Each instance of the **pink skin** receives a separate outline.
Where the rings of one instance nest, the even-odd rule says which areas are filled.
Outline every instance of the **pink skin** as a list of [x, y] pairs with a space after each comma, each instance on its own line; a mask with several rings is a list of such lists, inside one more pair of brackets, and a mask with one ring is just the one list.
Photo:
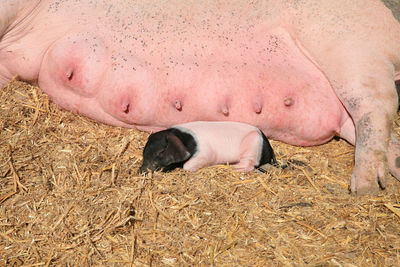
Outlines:
[[235, 170], [242, 171], [250, 171], [254, 169], [254, 166], [258, 165], [260, 161], [263, 142], [262, 136], [260, 132], [256, 127], [246, 124], [234, 122], [201, 122], [197, 121], [173, 126], [182, 131], [190, 134], [195, 137], [199, 152], [194, 155], [184, 164], [183, 169], [191, 171], [195, 171], [202, 167], [218, 164], [233, 163], [237, 163], [232, 165]]
[[5, 0], [0, 3], [0, 84], [4, 83], [17, 74], [21, 79], [36, 83], [60, 106], [109, 124], [149, 131], [161, 130], [178, 123], [201, 120], [225, 121], [230, 120], [244, 122], [260, 128], [267, 137], [296, 145], [313, 145], [325, 143], [336, 134], [356, 145], [355, 166], [351, 182], [351, 191], [359, 194], [378, 191], [378, 182], [384, 188], [388, 168], [395, 177], [400, 178], [400, 145], [392, 130], [391, 124], [396, 114], [397, 96], [393, 81], [400, 78], [400, 25], [379, 0], [283, 1], [268, 0], [252, 1], [123, 1], [95, 1]]

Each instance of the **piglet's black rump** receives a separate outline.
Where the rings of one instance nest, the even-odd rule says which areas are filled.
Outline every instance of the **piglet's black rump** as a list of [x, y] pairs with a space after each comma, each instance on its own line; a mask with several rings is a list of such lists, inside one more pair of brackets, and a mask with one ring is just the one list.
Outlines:
[[260, 131], [261, 135], [262, 135], [263, 143], [262, 148], [260, 161], [258, 165], [255, 167], [258, 167], [267, 163], [269, 163], [273, 165], [276, 165], [276, 160], [273, 149], [272, 148], [268, 140], [264, 134]]

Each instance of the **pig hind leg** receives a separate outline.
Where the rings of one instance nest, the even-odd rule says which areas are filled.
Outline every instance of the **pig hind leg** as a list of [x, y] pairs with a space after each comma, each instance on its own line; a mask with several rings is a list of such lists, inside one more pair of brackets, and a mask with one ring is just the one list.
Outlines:
[[388, 161], [397, 149], [393, 142], [389, 142], [392, 132], [392, 125], [399, 104], [394, 81], [395, 75], [395, 65], [400, 66], [400, 28], [398, 22], [393, 18], [391, 13], [382, 3], [370, 1], [366, 4], [361, 0], [351, 1], [339, 0], [337, 1], [303, 1], [310, 11], [312, 16], [307, 17], [303, 16], [304, 24], [296, 39], [302, 40], [302, 44], [313, 60], [325, 74], [338, 97], [348, 112], [355, 126], [355, 164], [351, 180], [351, 189], [353, 193], [360, 194], [379, 191], [379, 186], [385, 187], [388, 168], [394, 163]]
[[258, 166], [261, 155], [260, 155], [262, 147], [262, 138], [259, 132], [253, 131], [246, 136], [242, 141], [240, 145], [240, 157], [239, 162], [231, 166], [236, 170], [239, 171], [252, 171], [257, 164]]
[[[388, 151], [388, 155], [389, 169], [392, 175], [396, 177], [399, 181], [400, 179], [400, 141], [397, 136], [393, 133], [392, 133], [390, 138]], [[398, 111], [400, 108], [400, 80], [399, 80], [395, 82], [398, 99]]]
[[394, 177], [398, 180], [400, 181], [400, 141], [397, 136], [393, 133], [392, 132], [391, 137], [389, 142], [388, 153], [388, 158], [389, 170]]
[[[388, 156], [395, 154], [394, 150], [396, 150], [395, 142], [391, 142], [389, 148], [389, 141], [392, 131], [392, 124], [397, 108], [397, 97], [395, 88], [390, 70], [392, 66], [384, 68], [386, 64], [382, 63], [380, 70], [384, 69], [388, 72], [365, 70], [370, 76], [364, 77], [358, 73], [348, 73], [353, 77], [341, 77], [341, 79], [333, 79], [341, 82], [334, 85], [335, 90], [344, 105], [351, 115], [355, 128], [355, 165], [351, 181], [351, 192], [361, 194], [379, 191], [379, 184], [383, 189], [386, 185], [386, 179], [388, 167], [393, 167], [392, 161], [388, 166]], [[357, 68], [359, 72], [364, 70]], [[388, 155], [388, 148], [391, 153]]]
[[[388, 146], [388, 163], [389, 171], [396, 179], [400, 180], [400, 141], [396, 135], [392, 131], [390, 138]], [[351, 118], [350, 118], [342, 125], [340, 133], [340, 137], [348, 141], [350, 144], [355, 145], [355, 128], [353, 122]]]
[[400, 110], [400, 80], [398, 80], [395, 82], [398, 99], [398, 110]]

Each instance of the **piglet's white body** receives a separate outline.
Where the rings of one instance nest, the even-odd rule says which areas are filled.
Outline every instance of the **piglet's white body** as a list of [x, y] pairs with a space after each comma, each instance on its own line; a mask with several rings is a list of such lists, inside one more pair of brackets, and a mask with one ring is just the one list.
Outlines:
[[173, 126], [172, 128], [178, 129], [193, 136], [197, 144], [197, 149], [193, 156], [182, 166], [186, 170], [195, 171], [201, 167], [218, 164], [237, 163], [232, 166], [237, 170], [248, 171], [254, 170], [254, 166], [259, 165], [262, 154], [263, 142], [263, 135], [259, 129], [250, 125], [237, 122], [190, 122]]

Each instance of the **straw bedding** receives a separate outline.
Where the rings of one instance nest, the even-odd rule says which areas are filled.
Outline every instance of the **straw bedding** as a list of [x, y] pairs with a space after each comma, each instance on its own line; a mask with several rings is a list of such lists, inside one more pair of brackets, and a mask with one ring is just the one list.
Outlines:
[[302, 148], [271, 141], [280, 162], [294, 161], [287, 169], [270, 168], [266, 174], [234, 172], [229, 166], [208, 167], [194, 173], [180, 170], [165, 174], [157, 173], [146, 177], [138, 175], [142, 150], [149, 133], [103, 125], [83, 117], [59, 109], [36, 87], [14, 80], [0, 91], [0, 266], [89, 266], [267, 266], [275, 265], [322, 266], [368, 266], [375, 265], [400, 266], [400, 223], [399, 182], [390, 176], [387, 190], [375, 196], [354, 197], [348, 194], [348, 185], [353, 165], [354, 148], [341, 140], [334, 140], [323, 146]]

